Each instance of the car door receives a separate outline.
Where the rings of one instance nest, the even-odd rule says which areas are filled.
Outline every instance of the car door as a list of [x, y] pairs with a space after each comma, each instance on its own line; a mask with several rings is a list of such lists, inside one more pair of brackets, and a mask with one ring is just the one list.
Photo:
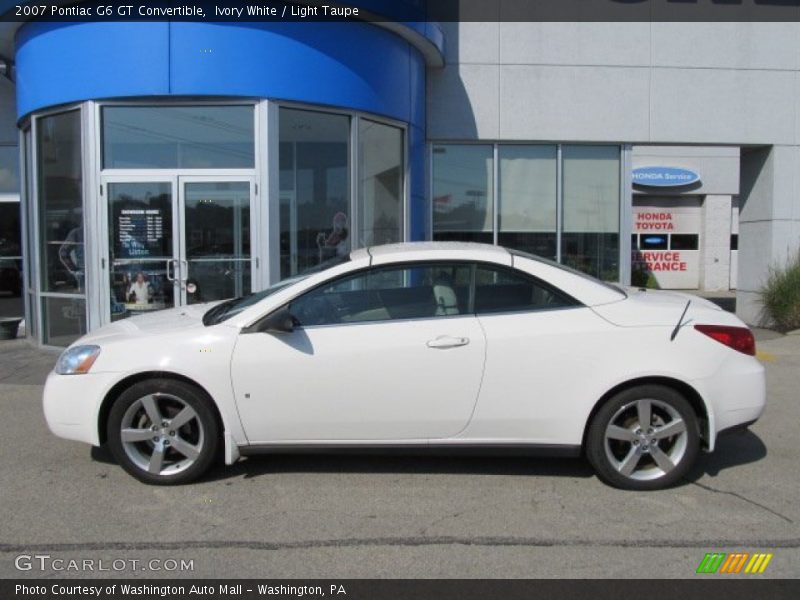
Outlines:
[[470, 266], [456, 263], [409, 263], [369, 269], [325, 283], [293, 300], [288, 307], [297, 325], [292, 333], [242, 333], [232, 356], [232, 380], [244, 428], [251, 443], [288, 441], [413, 440], [445, 438], [458, 434], [469, 422], [479, 391], [485, 359], [485, 337], [476, 317], [469, 310]]
[[604, 391], [598, 383], [606, 378], [609, 363], [618, 352], [611, 333], [616, 329], [591, 310], [557, 289], [518, 270], [483, 265], [476, 270], [475, 311], [487, 337], [487, 360], [480, 394], [474, 417], [462, 437], [473, 439], [491, 439], [496, 441], [558, 445], [580, 444], [586, 413]]

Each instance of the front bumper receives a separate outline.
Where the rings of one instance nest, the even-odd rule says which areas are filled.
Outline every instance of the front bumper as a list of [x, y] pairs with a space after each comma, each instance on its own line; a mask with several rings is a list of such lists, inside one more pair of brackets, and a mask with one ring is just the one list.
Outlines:
[[79, 375], [59, 375], [53, 371], [48, 376], [44, 387], [43, 400], [44, 415], [49, 428], [54, 435], [67, 439], [89, 443], [96, 446], [100, 445], [98, 426], [98, 418], [102, 401], [113, 384], [113, 374], [101, 373], [91, 373]]

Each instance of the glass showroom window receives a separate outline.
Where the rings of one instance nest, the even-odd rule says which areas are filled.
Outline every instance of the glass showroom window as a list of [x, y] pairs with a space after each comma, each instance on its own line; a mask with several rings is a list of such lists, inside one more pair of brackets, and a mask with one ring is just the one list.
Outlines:
[[620, 249], [619, 245], [620, 211], [620, 148], [612, 146], [564, 146], [562, 151], [563, 161], [563, 211], [562, 262], [601, 279], [612, 281], [619, 280]]
[[24, 313], [22, 261], [22, 251], [20, 217], [18, 161], [18, 146], [0, 146], [0, 318], [11, 318], [22, 317]]
[[494, 200], [493, 149], [492, 145], [435, 145], [433, 149], [433, 239], [438, 240], [455, 240], [493, 243], [493, 204]]
[[16, 200], [6, 201], [0, 196], [0, 318], [9, 318], [22, 317], [24, 313], [22, 259], [20, 216], [20, 202]]
[[0, 146], [0, 197], [8, 195], [17, 195], [19, 191], [18, 149], [16, 145], [11, 145], [7, 146]]
[[[560, 257], [561, 261], [597, 277], [615, 281], [619, 279], [619, 222], [621, 185], [620, 174], [621, 150], [619, 146], [561, 146], [561, 187], [558, 181], [559, 145], [520, 144], [471, 145], [438, 144], [433, 147], [433, 239], [492, 242], [496, 237], [498, 244], [553, 259]], [[492, 199], [497, 196], [497, 229], [495, 233]], [[493, 181], [495, 151], [498, 157], [497, 182]], [[562, 216], [559, 228], [559, 206]]]
[[358, 241], [360, 246], [370, 246], [400, 242], [404, 212], [404, 133], [402, 129], [364, 119], [359, 119], [359, 160], [358, 231]]
[[250, 105], [231, 105], [213, 106], [198, 105], [194, 106], [107, 106], [102, 108], [103, 169], [185, 168], [190, 169], [217, 168], [254, 168], [254, 107]]
[[498, 228], [498, 241], [500, 245], [536, 254], [554, 260], [557, 256], [557, 147], [541, 145], [506, 145], [499, 147], [499, 176], [500, 182]]
[[39, 259], [43, 344], [67, 345], [86, 332], [85, 280], [85, 260], [82, 184], [81, 141], [81, 114], [78, 110], [37, 118], [37, 140], [36, 162], [38, 177], [39, 237]]
[[351, 248], [350, 229], [350, 117], [304, 110], [281, 108], [279, 120], [280, 208], [280, 274], [282, 278], [300, 273], [332, 257], [349, 253]]

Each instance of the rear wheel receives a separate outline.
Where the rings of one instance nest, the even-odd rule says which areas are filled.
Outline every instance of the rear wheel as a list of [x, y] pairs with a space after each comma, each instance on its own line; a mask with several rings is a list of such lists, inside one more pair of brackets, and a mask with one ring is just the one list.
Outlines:
[[198, 388], [183, 382], [167, 379], [150, 379], [135, 384], [122, 393], [111, 408], [107, 425], [108, 443], [115, 458], [126, 471], [141, 481], [149, 484], [166, 485], [188, 483], [207, 471], [214, 459], [218, 445], [219, 429], [208, 399]]
[[657, 385], [645, 385], [622, 391], [614, 396], [600, 408], [591, 423], [587, 438], [587, 456], [599, 477], [607, 483], [618, 488], [636, 490], [657, 490], [673, 485], [684, 476], [696, 460], [700, 441], [697, 418], [689, 402], [674, 389]]

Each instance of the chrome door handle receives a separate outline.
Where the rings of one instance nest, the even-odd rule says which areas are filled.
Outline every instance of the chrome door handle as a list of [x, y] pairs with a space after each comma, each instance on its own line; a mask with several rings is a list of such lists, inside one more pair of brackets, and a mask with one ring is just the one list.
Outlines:
[[174, 273], [171, 277], [171, 272], [170, 267], [174, 267], [175, 260], [171, 259], [166, 261], [166, 277], [168, 281], [173, 282], [175, 281]]
[[444, 349], [463, 346], [467, 345], [470, 340], [466, 337], [440, 336], [427, 342], [427, 347], [437, 349]]

